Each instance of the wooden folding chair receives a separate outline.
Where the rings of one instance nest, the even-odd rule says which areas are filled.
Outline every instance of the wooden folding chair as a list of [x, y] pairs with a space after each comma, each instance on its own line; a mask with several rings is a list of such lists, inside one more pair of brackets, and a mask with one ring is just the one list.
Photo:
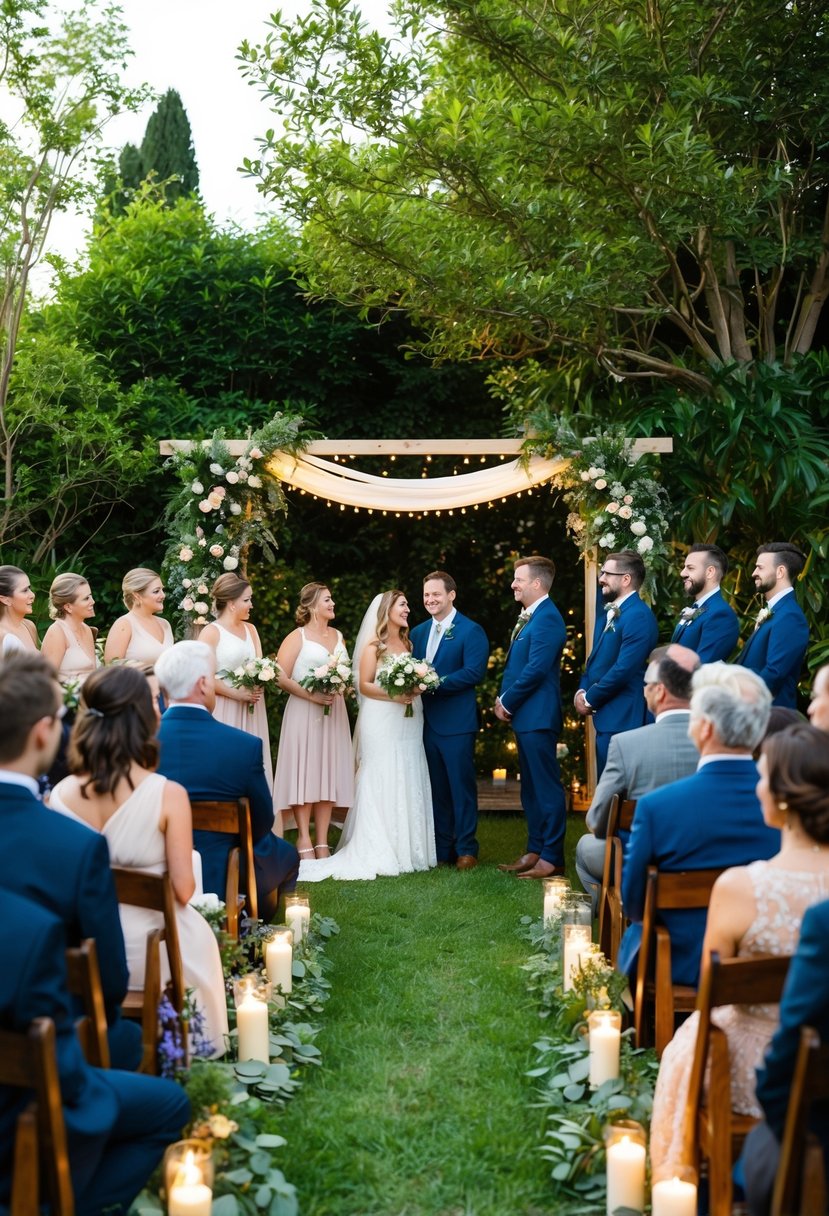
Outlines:
[[229, 858], [225, 897], [228, 921], [228, 933], [238, 939], [238, 902], [240, 869], [245, 891], [246, 908], [249, 918], [258, 919], [258, 903], [255, 877], [254, 854], [249, 801], [246, 797], [235, 800], [219, 801], [191, 801], [191, 806], [194, 830], [221, 832], [233, 835], [239, 842], [236, 862], [232, 864], [232, 852]]
[[[19, 1116], [14, 1151], [14, 1171], [12, 1193], [12, 1211], [22, 1216], [37, 1207], [37, 1186], [34, 1201], [28, 1192], [39, 1175], [38, 1164], [46, 1181], [52, 1216], [73, 1216], [74, 1204], [56, 1054], [56, 1036], [54, 1022], [47, 1017], [33, 1020], [27, 1032], [0, 1031], [0, 1084], [34, 1091], [35, 1101]], [[36, 1120], [36, 1134], [32, 1122]]]
[[111, 867], [119, 904], [142, 907], [162, 914], [163, 926], [149, 932], [147, 940], [144, 989], [129, 990], [122, 1005], [123, 1015], [142, 1022], [143, 1055], [139, 1071], [154, 1074], [157, 1070], [157, 1049], [159, 1029], [158, 1010], [162, 991], [160, 953], [160, 942], [165, 944], [170, 976], [170, 1000], [181, 1024], [185, 1053], [187, 1049], [185, 1009], [186, 993], [175, 909], [175, 899], [168, 874], [157, 874], [120, 867]]
[[771, 1208], [771, 1216], [791, 1216], [794, 1212], [804, 1216], [824, 1216], [827, 1209], [827, 1186], [822, 1147], [808, 1129], [809, 1114], [813, 1101], [829, 1102], [829, 1044], [822, 1044], [816, 1031], [810, 1027], [802, 1027], [792, 1083]]
[[[779, 1003], [790, 961], [789, 956], [750, 957], [723, 960], [715, 950], [704, 963], [697, 1003], [699, 1021], [683, 1122], [683, 1154], [685, 1161], [699, 1169], [700, 1161], [707, 1163], [710, 1216], [732, 1216], [732, 1168], [746, 1136], [758, 1120], [732, 1110], [730, 1058], [726, 1034], [711, 1021], [712, 1009], [728, 1005], [775, 1005]], [[705, 1091], [706, 1071], [708, 1075], [707, 1095]]]
[[636, 800], [620, 799], [619, 795], [614, 795], [609, 810], [602, 881], [599, 900], [599, 944], [606, 958], [615, 966], [624, 926], [621, 892], [623, 849], [619, 832], [623, 830], [629, 832], [633, 824], [636, 805]]
[[107, 1021], [96, 948], [95, 938], [86, 938], [79, 947], [66, 949], [66, 961], [69, 993], [80, 999], [84, 1012], [76, 1021], [76, 1028], [85, 1057], [91, 1065], [103, 1068], [110, 1068], [110, 1057], [107, 1033]]
[[670, 935], [666, 927], [658, 922], [659, 913], [666, 911], [695, 910], [708, 908], [712, 887], [724, 868], [672, 872], [660, 871], [652, 865], [648, 870], [641, 939], [635, 987], [634, 1020], [637, 1046], [654, 1046], [659, 1057], [675, 1033], [676, 1013], [690, 1013], [696, 1006], [697, 993], [695, 988], [672, 983]]

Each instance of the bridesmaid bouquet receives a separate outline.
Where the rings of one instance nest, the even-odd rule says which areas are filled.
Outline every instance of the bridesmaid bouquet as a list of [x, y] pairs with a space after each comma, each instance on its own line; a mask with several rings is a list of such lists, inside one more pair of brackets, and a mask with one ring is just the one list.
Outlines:
[[[394, 657], [379, 670], [376, 678], [381, 687], [392, 697], [409, 694], [418, 691], [422, 692], [434, 690], [440, 685], [441, 679], [432, 665], [424, 660], [414, 659], [411, 655], [403, 654]], [[413, 717], [413, 705], [407, 703], [404, 717]]]
[[[280, 673], [280, 669], [273, 658], [266, 656], [261, 658], [253, 658], [231, 670], [224, 669], [217, 672], [217, 677], [224, 680], [233, 687], [253, 689], [264, 683], [275, 681]], [[254, 702], [247, 705], [248, 713], [252, 715], [255, 710]]]
[[[349, 658], [332, 655], [327, 661], [311, 669], [299, 682], [300, 686], [313, 693], [343, 695], [349, 690], [353, 688], [353, 674]], [[324, 708], [324, 716], [329, 716], [331, 706], [326, 704]]]

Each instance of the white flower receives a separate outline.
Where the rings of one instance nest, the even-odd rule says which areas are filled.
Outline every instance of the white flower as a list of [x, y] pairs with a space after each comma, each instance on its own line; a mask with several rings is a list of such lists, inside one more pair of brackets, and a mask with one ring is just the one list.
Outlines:
[[616, 501], [612, 501], [607, 504], [606, 508], [605, 508], [608, 514], [613, 514], [620, 510], [619, 505]]
[[237, 459], [237, 467], [242, 470], [249, 471], [252, 466], [252, 462], [247, 458], [243, 456]]
[[209, 471], [213, 474], [219, 476], [224, 475], [224, 470], [222, 466], [215, 462], [210, 464]]
[[214, 558], [218, 558], [224, 555], [224, 547], [218, 544], [213, 544], [210, 548], [209, 552]]
[[643, 536], [647, 531], [647, 526], [642, 520], [636, 520], [630, 525], [630, 529], [633, 534], [637, 536]]
[[192, 586], [192, 580], [186, 578], [182, 580], [182, 586], [186, 589]]
[[261, 479], [257, 476], [252, 474], [248, 478], [248, 485], [252, 488], [257, 489], [262, 487], [262, 483]]
[[226, 473], [225, 477], [227, 482], [232, 485], [239, 483], [239, 474], [236, 472], [231, 470]]
[[258, 674], [258, 678], [260, 682], [268, 682], [274, 679], [276, 674], [273, 668], [269, 666], [261, 668]]
[[246, 674], [246, 670], [244, 665], [240, 665], [235, 669], [233, 669], [233, 674], [239, 678], [243, 678]]
[[183, 562], [188, 562], [193, 558], [193, 550], [187, 546], [183, 546], [179, 552], [179, 559]]
[[204, 499], [199, 502], [199, 510], [206, 514], [210, 512], [214, 509], [214, 504], [208, 499]]
[[239, 481], [243, 483], [247, 482], [249, 477], [249, 473], [242, 468], [239, 472]]
[[242, 510], [242, 506], [237, 502], [232, 502], [230, 505], [230, 511], [232, 515], [237, 515], [241, 514]]
[[624, 519], [630, 519], [633, 513], [632, 508], [628, 505], [622, 505], [619, 510], [619, 516]]
[[197, 594], [202, 595], [208, 595], [208, 587], [204, 584], [200, 584], [197, 588]]
[[394, 682], [395, 686], [403, 686], [405, 682], [402, 675], [396, 678], [395, 678]]
[[261, 459], [263, 455], [262, 451], [257, 447], [252, 447], [249, 451], [248, 455], [253, 459]]
[[654, 542], [649, 536], [646, 535], [641, 537], [637, 544], [637, 548], [640, 554], [648, 553], [653, 548]]
[[201, 547], [206, 547], [207, 543], [206, 539], [202, 536], [198, 541], [198, 545]]
[[602, 474], [602, 470], [595, 466], [590, 466], [588, 470], [588, 479], [594, 479]]
[[194, 600], [188, 596], [183, 599], [181, 603], [181, 608], [186, 612], [191, 612], [194, 608]]
[[224, 557], [223, 568], [227, 571], [234, 571], [238, 566], [238, 559], [232, 556]]
[[607, 486], [607, 481], [602, 476], [595, 481], [595, 488], [598, 490], [604, 490]]
[[194, 605], [194, 610], [200, 615], [205, 615], [208, 611], [208, 606], [205, 602], [201, 601], [197, 601]]
[[194, 480], [191, 485], [191, 489], [193, 494], [199, 495], [204, 492], [204, 487], [202, 483], [198, 480]]
[[598, 545], [603, 548], [612, 548], [615, 544], [615, 535], [612, 533], [607, 533], [598, 539]]
[[580, 475], [582, 481], [587, 482], [591, 480], [591, 475], [589, 471], [583, 471]]

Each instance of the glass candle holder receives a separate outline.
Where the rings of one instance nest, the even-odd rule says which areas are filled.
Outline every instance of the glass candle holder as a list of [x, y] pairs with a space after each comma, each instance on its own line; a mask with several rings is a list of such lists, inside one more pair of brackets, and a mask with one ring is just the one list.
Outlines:
[[190, 1139], [178, 1142], [170, 1146], [165, 1153], [163, 1167], [164, 1191], [169, 1216], [210, 1216], [212, 1203], [213, 1163], [209, 1145], [203, 1140]]
[[566, 898], [570, 892], [570, 885], [566, 878], [559, 876], [555, 876], [544, 880], [543, 885], [544, 892], [543, 905], [543, 918], [546, 925], [563, 911], [564, 903]]
[[562, 985], [564, 993], [572, 989], [574, 976], [581, 968], [582, 953], [586, 959], [591, 942], [591, 929], [587, 926], [564, 922], [562, 930], [562, 972], [563, 978]]
[[620, 1068], [621, 1014], [616, 1010], [595, 1010], [588, 1015], [589, 1070], [589, 1083], [592, 1088], [599, 1088], [605, 1081], [618, 1079]]
[[309, 899], [307, 895], [292, 894], [285, 897], [285, 917], [288, 927], [293, 931], [293, 941], [295, 945], [299, 945], [307, 934], [310, 926], [310, 910]]
[[646, 1159], [646, 1135], [642, 1125], [633, 1121], [623, 1121], [604, 1128], [607, 1168], [607, 1216], [611, 1216], [617, 1208], [626, 1208], [638, 1213], [644, 1212]]
[[653, 1177], [651, 1194], [652, 1216], [696, 1216], [697, 1208], [697, 1187], [698, 1181], [696, 1171], [690, 1165], [678, 1163], [664, 1165]]
[[234, 994], [236, 1009], [237, 1047], [237, 1056], [240, 1061], [251, 1059], [260, 1061], [267, 1064], [270, 1059], [270, 1047], [268, 1006], [272, 993], [272, 984], [262, 980], [261, 976], [255, 974], [243, 978], [234, 982]]
[[292, 990], [293, 934], [291, 928], [280, 926], [274, 928], [265, 942], [264, 949], [266, 973], [274, 990], [284, 995], [290, 994]]

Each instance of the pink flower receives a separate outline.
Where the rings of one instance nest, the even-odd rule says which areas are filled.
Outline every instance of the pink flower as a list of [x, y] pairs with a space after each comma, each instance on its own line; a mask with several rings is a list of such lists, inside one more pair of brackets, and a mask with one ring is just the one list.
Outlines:
[[258, 447], [254, 447], [249, 450], [248, 455], [254, 459], [261, 459], [263, 455], [261, 451]]
[[203, 615], [207, 613], [208, 609], [208, 605], [202, 601], [197, 601], [193, 606], [195, 610], [199, 615]]
[[223, 557], [224, 550], [222, 546], [218, 544], [215, 544], [210, 547], [209, 553], [215, 558]]
[[183, 546], [179, 552], [179, 559], [183, 562], [189, 562], [193, 556], [193, 550], [186, 546]]
[[[208, 503], [208, 509], [219, 509], [222, 505], [223, 497], [224, 496], [213, 490], [205, 501]], [[202, 505], [200, 502], [200, 508]]]
[[212, 511], [214, 506], [220, 506], [220, 501], [216, 503], [211, 502], [210, 499], [203, 499], [198, 503], [200, 511], [206, 514]]
[[328, 673], [328, 664], [323, 664], [318, 667], [314, 669], [314, 673], [315, 677], [320, 678], [324, 678]]
[[188, 612], [192, 611], [194, 607], [194, 603], [193, 599], [189, 595], [183, 599], [181, 603], [181, 607], [184, 611]]

